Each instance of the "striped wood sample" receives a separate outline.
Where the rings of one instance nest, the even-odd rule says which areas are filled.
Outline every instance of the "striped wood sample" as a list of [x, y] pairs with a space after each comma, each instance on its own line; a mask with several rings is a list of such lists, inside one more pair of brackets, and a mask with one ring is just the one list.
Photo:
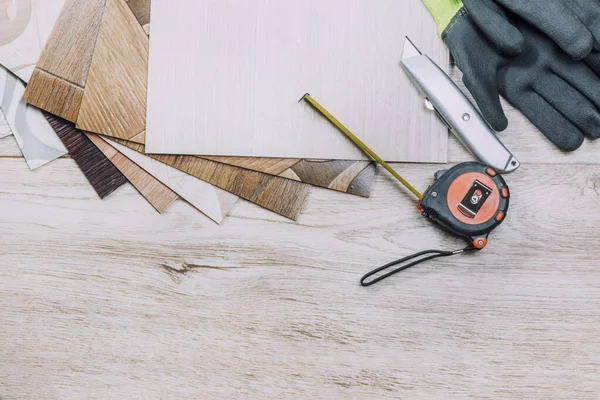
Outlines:
[[[77, 127], [83, 130], [123, 139], [129, 139], [145, 129], [146, 121], [146, 92], [148, 65], [148, 38], [124, 0], [106, 0], [106, 6], [99, 32], [77, 121]], [[115, 63], [114, 60], [126, 59], [127, 63]]]
[[[126, 9], [125, 0], [108, 0], [93, 59], [77, 124], [78, 128], [143, 144], [145, 140], [145, 123], [148, 56], [148, 38], [140, 29], [134, 18], [138, 18], [139, 23], [149, 22], [148, 14], [142, 11], [150, 9], [150, 0], [137, 0], [128, 2], [136, 16]], [[207, 159], [248, 169], [299, 181], [313, 185], [367, 197], [374, 177], [375, 167], [374, 163], [349, 161], [314, 161], [294, 159], [255, 158], [243, 157], [204, 157]]]
[[76, 122], [97, 37], [105, 6], [105, 0], [67, 0], [63, 9], [33, 73], [24, 96], [24, 100], [42, 109], [72, 122]]
[[126, 183], [127, 179], [95, 145], [86, 136], [83, 132], [75, 128], [74, 124], [48, 113], [44, 113], [46, 118], [58, 135], [68, 150], [70, 155], [78, 165], [100, 198], [104, 198]]
[[[152, 158], [189, 174], [258, 205], [293, 220], [297, 219], [307, 199], [310, 189], [309, 185], [299, 182], [253, 171], [192, 156], [160, 155], [147, 154]], [[144, 145], [118, 139], [115, 141], [140, 153], [144, 154]]]
[[28, 82], [64, 5], [66, 0], [14, 0], [12, 1], [0, 1], [0, 63], [24, 81]]
[[217, 156], [215, 157], [202, 157], [202, 158], [253, 170], [303, 182], [308, 184], [364, 197], [370, 197], [370, 189], [374, 180], [377, 165], [373, 162], [363, 161], [333, 160], [327, 161], [296, 159], [261, 158], [247, 157], [231, 157]]
[[86, 135], [92, 142], [114, 165], [153, 207], [160, 213], [165, 212], [179, 197], [178, 195], [128, 158], [113, 147], [97, 135], [86, 133]]
[[222, 223], [229, 214], [239, 198], [233, 194], [219, 188], [195, 177], [178, 170], [161, 162], [122, 145], [111, 140], [106, 137], [101, 137], [128, 158], [174, 191], [184, 200], [207, 216], [218, 224]]

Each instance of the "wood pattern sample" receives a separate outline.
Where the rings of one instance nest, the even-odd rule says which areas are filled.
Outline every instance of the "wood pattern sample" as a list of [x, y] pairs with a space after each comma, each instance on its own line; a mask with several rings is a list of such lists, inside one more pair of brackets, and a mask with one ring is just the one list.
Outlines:
[[75, 125], [61, 118], [48, 113], [44, 113], [46, 118], [53, 128], [68, 150], [70, 155], [78, 165], [94, 189], [101, 198], [105, 198], [127, 182], [126, 178], [96, 146], [92, 142], [83, 132], [75, 128]]
[[[91, 66], [77, 125], [81, 129], [99, 133], [104, 135], [127, 139], [141, 144], [145, 144], [145, 123], [148, 56], [148, 38], [139, 28], [123, 0], [108, 0]], [[375, 169], [375, 164], [362, 163], [358, 164], [352, 161], [311, 161], [294, 159], [253, 158], [245, 157], [205, 157], [211, 160], [300, 181], [317, 186], [363, 196], [369, 195]], [[150, 10], [150, 0], [137, 0], [128, 2], [140, 23], [149, 22], [148, 14], [136, 10]]]
[[24, 100], [42, 109], [72, 122], [76, 122], [97, 37], [105, 6], [105, 0], [67, 0], [56, 24], [33, 73], [24, 96]]
[[113, 147], [97, 135], [86, 133], [86, 135], [92, 142], [114, 165], [153, 207], [160, 213], [165, 212], [179, 197], [178, 195], [128, 158]]
[[[146, 92], [148, 65], [148, 38], [137, 21], [124, 0], [106, 0], [106, 6], [99, 32], [77, 121], [77, 127], [83, 130], [124, 139], [128, 139], [144, 130], [146, 125]], [[127, 64], [115, 63], [114, 59], [119, 60], [127, 58]]]
[[28, 82], [63, 7], [65, 0], [16, 0], [0, 2], [0, 63], [24, 81]]
[[420, 1], [380, 0], [376, 1], [316, 0], [289, 1], [239, 0], [181, 0], [175, 8], [171, 0], [153, 0], [151, 11], [152, 39], [150, 46], [146, 138], [146, 151], [150, 153], [360, 160], [368, 159], [359, 149], [311, 107], [298, 101], [306, 92], [310, 93], [351, 130], [364, 140], [385, 160], [407, 162], [445, 162], [447, 158], [447, 131], [437, 117], [423, 106], [422, 97], [399, 65], [403, 50], [400, 38], [411, 36], [420, 48], [440, 65], [448, 66], [448, 51], [437, 35], [433, 19], [427, 19], [428, 12]]
[[40, 110], [21, 100], [25, 89], [23, 82], [4, 67], [0, 66], [0, 106], [22, 153], [30, 169], [33, 170], [67, 154], [67, 150]]
[[238, 197], [217, 187], [176, 169], [163, 163], [113, 141], [105, 137], [101, 137], [121, 152], [128, 158], [174, 191], [184, 200], [217, 223], [220, 224], [229, 214], [237, 201]]
[[[310, 189], [309, 185], [291, 180], [212, 161], [192, 156], [158, 155], [146, 154], [159, 161], [211, 184], [267, 209], [293, 220], [297, 219], [307, 199]], [[144, 155], [144, 146], [139, 144], [119, 139], [115, 141]]]
[[150, 22], [151, 0], [128, 0], [127, 3], [134, 15], [138, 22], [142, 27], [147, 34], [149, 34]]
[[218, 156], [214, 157], [201, 157], [211, 160], [295, 180], [316, 186], [369, 198], [371, 186], [375, 176], [376, 166], [375, 162], [338, 160], [327, 161], [296, 159], [258, 158], [248, 157], [231, 157]]

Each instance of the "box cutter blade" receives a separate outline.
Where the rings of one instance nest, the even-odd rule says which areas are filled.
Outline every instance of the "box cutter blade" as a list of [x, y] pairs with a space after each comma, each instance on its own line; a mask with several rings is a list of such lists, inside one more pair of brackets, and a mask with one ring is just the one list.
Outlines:
[[458, 139], [476, 158], [494, 168], [501, 173], [507, 173], [515, 171], [520, 166], [519, 162], [498, 138], [479, 112], [461, 90], [441, 68], [427, 56], [421, 53], [408, 37], [405, 40], [401, 64], [410, 78], [425, 97], [425, 104], [427, 108], [435, 112], [440, 119]]

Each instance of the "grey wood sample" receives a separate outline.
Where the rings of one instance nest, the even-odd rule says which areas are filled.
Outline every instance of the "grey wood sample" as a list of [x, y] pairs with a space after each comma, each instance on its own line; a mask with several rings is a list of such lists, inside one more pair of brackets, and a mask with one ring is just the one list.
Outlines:
[[66, 154], [67, 150], [50, 125], [43, 116], [42, 111], [26, 103], [21, 99], [26, 88], [22, 81], [5, 68], [0, 65], [0, 107], [30, 169], [34, 170]]

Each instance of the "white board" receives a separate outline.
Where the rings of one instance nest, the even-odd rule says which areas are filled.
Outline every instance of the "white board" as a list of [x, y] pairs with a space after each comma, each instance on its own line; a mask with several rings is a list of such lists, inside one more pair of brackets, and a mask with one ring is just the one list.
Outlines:
[[437, 35], [435, 24], [420, 0], [179, 0], [176, 7], [171, 0], [152, 0], [146, 152], [153, 153], [336, 159], [364, 159], [364, 155], [340, 133], [306, 104], [297, 102], [307, 91], [343, 123], [389, 161], [445, 162], [447, 154], [447, 131], [431, 112], [424, 107], [423, 100], [400, 66], [404, 37], [409, 36], [422, 51], [443, 67], [448, 65], [447, 50]]

